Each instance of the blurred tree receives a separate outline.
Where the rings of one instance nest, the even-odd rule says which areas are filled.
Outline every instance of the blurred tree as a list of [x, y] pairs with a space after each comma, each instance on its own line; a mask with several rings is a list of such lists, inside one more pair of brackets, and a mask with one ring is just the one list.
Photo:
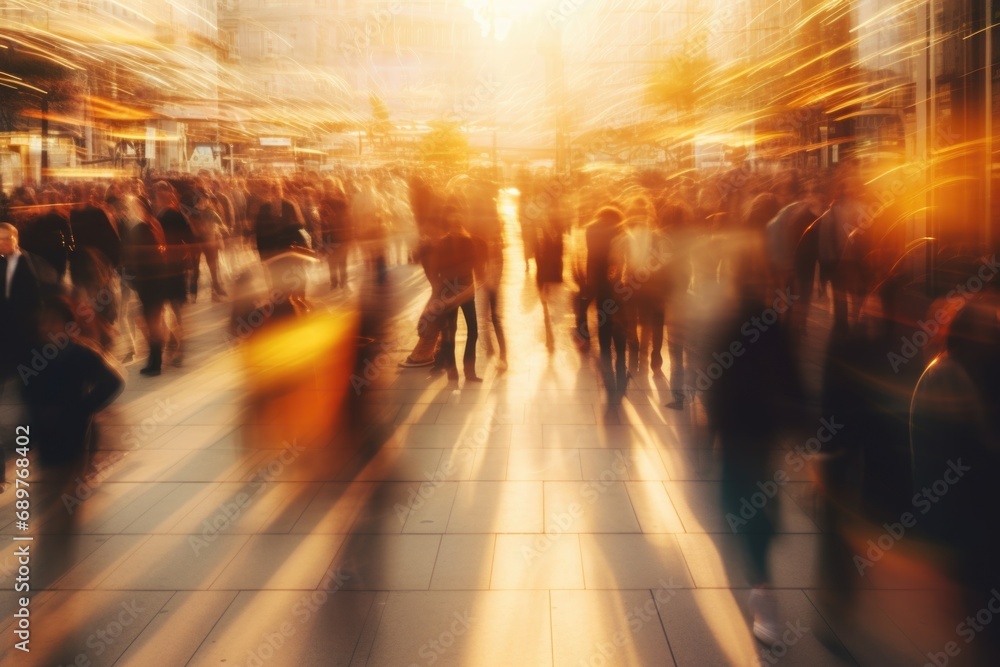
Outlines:
[[647, 98], [653, 104], [673, 113], [673, 118], [681, 144], [681, 163], [688, 168], [694, 168], [694, 155], [693, 136], [697, 134], [700, 118], [711, 101], [710, 87], [714, 65], [702, 48], [689, 47], [676, 53], [655, 68], [647, 89]]
[[462, 168], [467, 165], [468, 159], [469, 144], [458, 123], [442, 120], [430, 122], [431, 130], [423, 136], [418, 146], [422, 160], [435, 166], [450, 169]]
[[648, 89], [649, 100], [655, 104], [675, 111], [683, 122], [684, 117], [695, 113], [706, 95], [713, 64], [707, 55], [685, 51], [677, 53], [656, 67]]

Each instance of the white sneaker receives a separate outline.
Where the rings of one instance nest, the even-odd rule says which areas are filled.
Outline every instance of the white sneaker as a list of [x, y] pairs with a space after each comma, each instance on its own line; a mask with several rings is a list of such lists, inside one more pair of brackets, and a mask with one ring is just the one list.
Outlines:
[[749, 603], [750, 609], [754, 615], [753, 628], [753, 633], [756, 638], [767, 646], [773, 646], [781, 641], [781, 627], [778, 622], [777, 604], [773, 594], [764, 587], [756, 587], [750, 592]]

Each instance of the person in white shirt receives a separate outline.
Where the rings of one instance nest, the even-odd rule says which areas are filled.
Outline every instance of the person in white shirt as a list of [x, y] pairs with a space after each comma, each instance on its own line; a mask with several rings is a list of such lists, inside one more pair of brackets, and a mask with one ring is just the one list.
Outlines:
[[18, 230], [10, 223], [0, 223], [0, 280], [2, 289], [0, 303], [0, 379], [16, 372], [17, 368], [29, 355], [36, 332], [38, 307], [40, 303], [40, 287], [34, 265], [29, 256], [21, 252], [18, 242]]

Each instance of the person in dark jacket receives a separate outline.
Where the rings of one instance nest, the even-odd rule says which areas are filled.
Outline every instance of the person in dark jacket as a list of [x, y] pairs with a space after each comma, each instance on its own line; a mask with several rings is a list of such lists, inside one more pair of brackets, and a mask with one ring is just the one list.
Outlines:
[[39, 450], [39, 461], [42, 467], [81, 471], [92, 448], [92, 428], [94, 415], [112, 402], [124, 387], [124, 380], [121, 374], [90, 342], [80, 335], [81, 329], [75, 322], [72, 304], [62, 296], [46, 299], [41, 311], [37, 345], [50, 344], [59, 351], [54, 358], [47, 358], [47, 365], [27, 379], [24, 393], [31, 431], [32, 444]]
[[[182, 309], [187, 300], [188, 273], [191, 263], [191, 252], [195, 245], [196, 241], [191, 225], [187, 217], [181, 212], [178, 197], [173, 187], [165, 181], [159, 181], [154, 187], [156, 215], [164, 236], [166, 250], [164, 254], [164, 274], [161, 284], [164, 303], [173, 315], [174, 327], [167, 333], [175, 346], [173, 365], [180, 366], [183, 358], [183, 342]], [[171, 341], [167, 341], [165, 345], [170, 346]]]
[[42, 289], [32, 257], [20, 250], [18, 230], [10, 223], [0, 223], [0, 301], [0, 381], [15, 372], [29, 360], [33, 342], [36, 336]]
[[[600, 364], [610, 408], [616, 408], [624, 397], [627, 387], [626, 344], [624, 314], [614, 287], [621, 283], [624, 269], [625, 250], [622, 225], [624, 217], [621, 211], [613, 207], [605, 207], [597, 212], [595, 220], [588, 225], [586, 232], [587, 258], [587, 285], [598, 307], [598, 332], [600, 351]], [[612, 356], [612, 346], [614, 350], [614, 363]]]
[[58, 283], [62, 283], [68, 267], [69, 258], [74, 249], [74, 239], [68, 219], [56, 205], [56, 193], [52, 191], [44, 191], [41, 196], [43, 203], [48, 206], [41, 214], [27, 225], [20, 235], [20, 246], [47, 263], [54, 273], [54, 280]]
[[47, 297], [40, 311], [40, 325], [35, 345], [56, 352], [46, 351], [45, 364], [26, 378], [23, 394], [27, 418], [25, 432], [37, 457], [36, 462], [45, 472], [45, 484], [33, 492], [35, 515], [48, 517], [43, 532], [37, 536], [39, 560], [33, 572], [32, 586], [45, 587], [72, 565], [76, 547], [73, 536], [79, 516], [67, 499], [79, 499], [77, 490], [82, 479], [86, 478], [97, 443], [96, 415], [116, 398], [124, 388], [123, 375], [86, 339], [74, 318], [74, 304], [67, 297]]
[[300, 259], [293, 257], [279, 257], [297, 248], [308, 247], [309, 241], [305, 229], [305, 223], [299, 207], [290, 199], [284, 197], [282, 183], [277, 180], [270, 182], [269, 191], [270, 195], [258, 208], [255, 223], [256, 244], [260, 259], [267, 265], [272, 290], [279, 290], [298, 299], [305, 298], [307, 285], [304, 264]]
[[564, 261], [564, 237], [566, 229], [564, 214], [565, 204], [554, 196], [551, 204], [544, 208], [536, 227], [535, 251], [536, 267], [536, 281], [542, 306], [546, 337], [546, 347], [550, 354], [555, 351], [555, 342], [550, 304], [556, 295], [560, 295], [559, 288], [563, 283]]
[[[997, 474], [1000, 469], [1000, 325], [997, 315], [1000, 310], [1000, 293], [988, 288], [963, 304], [953, 319], [942, 326], [947, 348], [926, 367], [914, 389], [909, 418], [909, 428], [913, 476], [911, 493], [921, 494], [924, 489], [939, 487], [941, 478], [952, 484], [946, 495], [933, 504], [920, 519], [920, 533], [952, 554], [953, 576], [965, 582], [969, 591], [987, 591], [1000, 575], [1000, 538], [995, 530], [988, 530], [990, 520], [1000, 508], [996, 487]], [[929, 311], [927, 321], [935, 321]]]
[[[86, 190], [82, 187], [76, 187], [73, 193], [73, 199], [76, 204], [69, 217], [69, 223], [74, 241], [74, 251], [69, 260], [71, 274], [76, 282], [77, 264], [89, 261], [85, 252], [88, 248], [96, 251], [98, 257], [113, 269], [117, 269], [121, 262], [121, 242], [119, 234], [112, 217], [104, 207], [98, 203], [101, 199], [95, 190]], [[86, 272], [86, 267], [81, 267], [80, 271]]]
[[458, 311], [462, 311], [467, 327], [467, 339], [463, 360], [465, 378], [467, 382], [478, 382], [482, 380], [476, 375], [476, 346], [478, 338], [478, 323], [475, 306], [475, 275], [478, 271], [476, 244], [463, 226], [460, 207], [453, 205], [446, 208], [443, 217], [447, 232], [438, 242], [432, 269], [441, 290], [439, 296], [445, 308], [442, 320], [442, 339], [440, 351], [441, 363], [451, 381], [458, 381], [456, 358], [456, 338]]
[[139, 371], [142, 375], [153, 376], [161, 374], [162, 354], [165, 336], [163, 319], [165, 302], [168, 291], [167, 279], [166, 239], [159, 221], [153, 214], [150, 204], [144, 198], [136, 198], [132, 208], [131, 225], [125, 232], [124, 257], [124, 275], [129, 277], [129, 287], [135, 292], [141, 307], [149, 351], [149, 358], [145, 367]]
[[331, 288], [347, 288], [348, 284], [347, 262], [353, 236], [349, 205], [341, 183], [329, 178], [324, 185], [324, 192], [319, 204], [319, 211], [321, 230], [321, 239], [327, 258]]
[[719, 333], [708, 349], [715, 364], [722, 366], [721, 373], [705, 371], [714, 380], [706, 392], [705, 405], [711, 432], [718, 437], [722, 461], [722, 504], [728, 524], [740, 539], [749, 583], [754, 587], [749, 600], [754, 616], [753, 633], [759, 640], [770, 645], [780, 641], [781, 626], [778, 621], [776, 603], [770, 590], [771, 576], [768, 560], [769, 549], [775, 533], [774, 518], [779, 498], [774, 497], [758, 511], [748, 516], [743, 504], [762, 490], [758, 483], [775, 484], [768, 454], [785, 428], [792, 424], [803, 407], [803, 389], [791, 348], [791, 340], [783, 323], [779, 322], [764, 329], [748, 330], [746, 325], [768, 309], [767, 294], [768, 279], [763, 244], [749, 240], [735, 258], [737, 302], [719, 328]]

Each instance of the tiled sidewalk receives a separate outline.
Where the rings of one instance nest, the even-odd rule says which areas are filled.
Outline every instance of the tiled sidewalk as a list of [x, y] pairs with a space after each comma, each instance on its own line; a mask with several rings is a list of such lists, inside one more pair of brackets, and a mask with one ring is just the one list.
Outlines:
[[[505, 311], [511, 369], [498, 376], [492, 361], [480, 356], [481, 384], [454, 388], [422, 371], [387, 367], [365, 392], [369, 420], [380, 423], [387, 438], [374, 453], [342, 438], [334, 446], [310, 447], [260, 435], [280, 433], [284, 418], [247, 409], [242, 393], [246, 373], [236, 352], [210, 353], [156, 379], [130, 377], [127, 391], [106, 419], [103, 478], [74, 491], [77, 502], [55, 497], [45, 518], [36, 496], [33, 578], [52, 576], [52, 584], [31, 599], [31, 653], [13, 652], [14, 558], [13, 491], [0, 495], [1, 664], [6, 665], [239, 665], [252, 666], [401, 665], [679, 665], [922, 665], [924, 655], [948, 642], [950, 610], [942, 608], [933, 582], [889, 582], [878, 588], [867, 578], [848, 622], [827, 608], [817, 567], [821, 538], [815, 521], [816, 501], [805, 471], [786, 470], [792, 480], [780, 490], [780, 530], [772, 555], [781, 615], [789, 623], [788, 644], [765, 654], [748, 631], [747, 589], [733, 535], [719, 506], [718, 467], [705, 441], [699, 410], [669, 411], [669, 388], [660, 380], [638, 376], [619, 415], [607, 415], [592, 360], [580, 357], [565, 334], [572, 322], [565, 308], [555, 355], [546, 355], [540, 308], [531, 282], [509, 270]], [[393, 361], [405, 356], [422, 296], [415, 291], [398, 295], [407, 305], [397, 327]], [[45, 532], [70, 518], [78, 534], [66, 544]], [[0, 422], [15, 424], [18, 407], [8, 398]], [[218, 326], [219, 312], [205, 312], [193, 326]], [[972, 646], [950, 664], [976, 664]], [[396, 284], [404, 283], [417, 268], [394, 269]], [[784, 449], [774, 450], [774, 470], [785, 469]]]

